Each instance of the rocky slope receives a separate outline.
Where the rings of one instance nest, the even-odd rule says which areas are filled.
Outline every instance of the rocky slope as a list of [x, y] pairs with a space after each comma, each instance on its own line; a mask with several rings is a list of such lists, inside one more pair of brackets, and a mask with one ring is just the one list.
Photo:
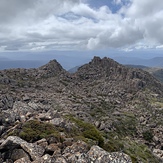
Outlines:
[[148, 73], [143, 70], [125, 67], [108, 58], [103, 58], [95, 57], [91, 62], [79, 68], [77, 72], [73, 74], [66, 72], [56, 60], [51, 61], [47, 64], [37, 69], [13, 69], [0, 71], [0, 133], [1, 137], [0, 142], [0, 154], [1, 162], [13, 162], [17, 163], [22, 162], [76, 162], [93, 162], [97, 163], [110, 162], [162, 162], [163, 156], [163, 125], [162, 121], [163, 105], [163, 85]]
[[149, 67], [138, 65], [126, 65], [129, 67], [138, 68], [143, 69], [143, 70], [148, 72], [152, 75], [157, 79], [162, 82], [163, 82], [163, 69], [162, 68], [154, 67]]

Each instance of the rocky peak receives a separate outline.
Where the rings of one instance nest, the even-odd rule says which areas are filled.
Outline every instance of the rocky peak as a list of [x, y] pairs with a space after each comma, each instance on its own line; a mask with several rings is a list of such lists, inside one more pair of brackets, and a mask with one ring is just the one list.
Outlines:
[[38, 69], [39, 72], [37, 73], [41, 73], [41, 77], [42, 75], [45, 76], [46, 75], [48, 77], [60, 74], [61, 73], [65, 72], [65, 71], [61, 65], [54, 59], [55, 60], [52, 60], [48, 63], [47, 64], [42, 66], [39, 68]]
[[107, 84], [111, 84], [115, 89], [118, 89], [133, 90], [146, 87], [150, 87], [150, 89], [154, 88], [155, 92], [159, 93], [159, 92], [163, 90], [163, 88], [160, 82], [159, 82], [152, 76], [149, 73], [142, 70], [141, 69], [131, 68], [124, 66], [109, 58], [105, 57], [102, 59], [99, 57], [94, 57], [92, 61], [80, 67], [76, 73], [76, 75], [79, 81], [87, 82], [87, 84], [97, 81], [103, 82], [107, 82]]
[[106, 58], [106, 57], [102, 59], [99, 57], [94, 57], [91, 62], [88, 62], [90, 63], [84, 65], [78, 69], [77, 74], [99, 74], [99, 73], [103, 76], [105, 71], [110, 69], [111, 67], [114, 68], [118, 66], [118, 63], [109, 58]]
[[116, 67], [118, 64], [117, 62], [112, 59], [105, 57], [102, 59], [100, 57], [96, 57], [96, 55], [91, 62], [89, 64], [96, 66], [109, 67], [107, 66], [111, 67], [115, 67], [114, 66]]
[[86, 68], [88, 70], [92, 69], [97, 70], [97, 69], [100, 70], [104, 70], [112, 68], [117, 68], [118, 66], [122, 66], [121, 65], [112, 59], [105, 57], [101, 59], [100, 57], [95, 56], [89, 64], [87, 64], [81, 67], [82, 68], [78, 70], [81, 70]]
[[39, 68], [41, 70], [55, 71], [59, 72], [64, 70], [63, 69], [61, 65], [54, 59], [55, 60], [50, 60], [49, 63], [48, 63], [44, 65]]

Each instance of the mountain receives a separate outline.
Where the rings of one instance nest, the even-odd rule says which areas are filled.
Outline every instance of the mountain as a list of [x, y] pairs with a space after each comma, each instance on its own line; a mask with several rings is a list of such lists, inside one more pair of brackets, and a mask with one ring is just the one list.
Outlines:
[[161, 81], [162, 83], [163, 81], [163, 69], [159, 69], [157, 70], [152, 73], [154, 77], [155, 77]]
[[78, 69], [80, 66], [76, 66], [68, 70], [69, 73], [75, 73]]
[[152, 75], [157, 79], [162, 82], [163, 82], [163, 69], [162, 68], [148, 67], [140, 65], [125, 65], [129, 67], [144, 69], [143, 70], [148, 72]]
[[126, 65], [140, 65], [150, 67], [161, 67], [159, 68], [163, 67], [163, 57], [157, 57], [149, 59], [145, 59], [130, 57], [113, 57], [113, 59], [114, 59], [120, 63]]
[[113, 162], [153, 162], [158, 163], [162, 161], [163, 127], [162, 119], [163, 97], [163, 85], [149, 73], [140, 69], [126, 67], [109, 58], [104, 58], [94, 57], [89, 63], [82, 66], [74, 73], [67, 72], [56, 60], [52, 60], [48, 63], [38, 68], [26, 69], [21, 68], [5, 70], [0, 71], [0, 129], [0, 158], [1, 162], [41, 162], [95, 162], [98, 160], [99, 163], [115, 161]]

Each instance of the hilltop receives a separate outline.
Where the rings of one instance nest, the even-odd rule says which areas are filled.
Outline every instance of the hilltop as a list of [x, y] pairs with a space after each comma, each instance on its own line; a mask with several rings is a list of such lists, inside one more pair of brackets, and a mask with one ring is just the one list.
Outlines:
[[[140, 69], [126, 67], [109, 58], [104, 58], [94, 57], [91, 62], [80, 67], [76, 72], [72, 74], [63, 69], [61, 65], [55, 60], [50, 61], [49, 63], [38, 68], [28, 69], [12, 69], [0, 71], [0, 117], [0, 133], [1, 137], [0, 142], [0, 157], [2, 161], [11, 160], [16, 163], [23, 162], [52, 162], [60, 160], [59, 162], [91, 162], [100, 159], [101, 153], [101, 163], [106, 162], [115, 157], [115, 161], [122, 159], [134, 162], [161, 162], [163, 145], [163, 137], [162, 133], [163, 129], [162, 117], [163, 107], [163, 84], [156, 79], [149, 73]], [[17, 151], [18, 155], [13, 152]], [[11, 144], [13, 148], [9, 148]]]

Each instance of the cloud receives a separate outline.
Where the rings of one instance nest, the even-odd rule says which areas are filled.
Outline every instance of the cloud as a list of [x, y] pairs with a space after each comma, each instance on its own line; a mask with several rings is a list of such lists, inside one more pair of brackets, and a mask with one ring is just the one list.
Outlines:
[[113, 7], [119, 6], [121, 8], [116, 12], [112, 12], [113, 9], [109, 6], [91, 7], [93, 0], [52, 0], [27, 0], [29, 1], [15, 0], [10, 1], [2, 0], [0, 2], [0, 51], [28, 51], [33, 50], [37, 51], [48, 50], [60, 50], [69, 49], [73, 50], [88, 49], [104, 49], [115, 48], [128, 49], [144, 47], [148, 47], [152, 45], [157, 48], [163, 44], [163, 16], [163, 5], [162, 0], [152, 1], [154, 0], [112, 0]]
[[[133, 45], [137, 46], [136, 44], [140, 42], [145, 41], [150, 44], [152, 43], [154, 45], [158, 44], [163, 44], [163, 37], [161, 34], [163, 31], [163, 16], [162, 18], [163, 12], [163, 4], [161, 0], [157, 1], [157, 3], [152, 0], [145, 0], [141, 1], [137, 0], [131, 0], [133, 1], [128, 1], [125, 6], [124, 4], [118, 13], [112, 15], [112, 19], [114, 24], [114, 28], [108, 27], [106, 27], [106, 29], [102, 31], [94, 37], [90, 38], [88, 42], [87, 46], [89, 49], [110, 48], [108, 47], [118, 48], [129, 47], [133, 47]], [[123, 1], [115, 0], [114, 3], [119, 4], [126, 3]], [[121, 15], [121, 18], [117, 17], [116, 14]], [[145, 47], [149, 47], [147, 46], [145, 45]]]
[[[101, 48], [110, 47], [117, 48], [125, 46], [128, 46], [133, 44], [137, 42], [142, 39], [143, 39], [143, 32], [136, 27], [136, 25], [130, 25], [135, 23], [125, 20], [121, 22], [119, 23], [121, 24], [115, 24], [115, 27], [109, 28], [105, 30], [100, 33], [94, 38], [89, 39], [88, 44], [88, 48], [90, 49]], [[115, 21], [114, 23], [116, 23]]]
[[147, 40], [152, 42], [152, 41], [156, 43], [161, 44], [163, 43], [163, 37], [161, 34], [163, 31], [163, 27], [162, 29], [163, 23], [163, 16], [162, 18], [163, 12], [163, 5], [162, 0], [157, 0], [157, 2], [152, 0], [142, 0], [144, 1], [133, 0], [133, 2], [129, 8], [127, 8], [125, 12], [126, 16], [133, 20], [135, 19], [138, 23], [137, 25], [140, 29], [144, 30], [144, 39], [148, 39]]
[[122, 2], [121, 0], [120, 0], [114, 0], [113, 2], [118, 5], [123, 3]]
[[142, 0], [144, 1], [136, 0], [132, 0], [131, 4], [128, 8], [127, 6], [126, 15], [127, 15], [131, 17], [134, 17], [140, 19], [140, 18], [144, 18], [148, 16], [150, 16], [159, 12], [162, 11], [163, 7], [163, 5], [162, 0], [152, 1], [154, 0]]

